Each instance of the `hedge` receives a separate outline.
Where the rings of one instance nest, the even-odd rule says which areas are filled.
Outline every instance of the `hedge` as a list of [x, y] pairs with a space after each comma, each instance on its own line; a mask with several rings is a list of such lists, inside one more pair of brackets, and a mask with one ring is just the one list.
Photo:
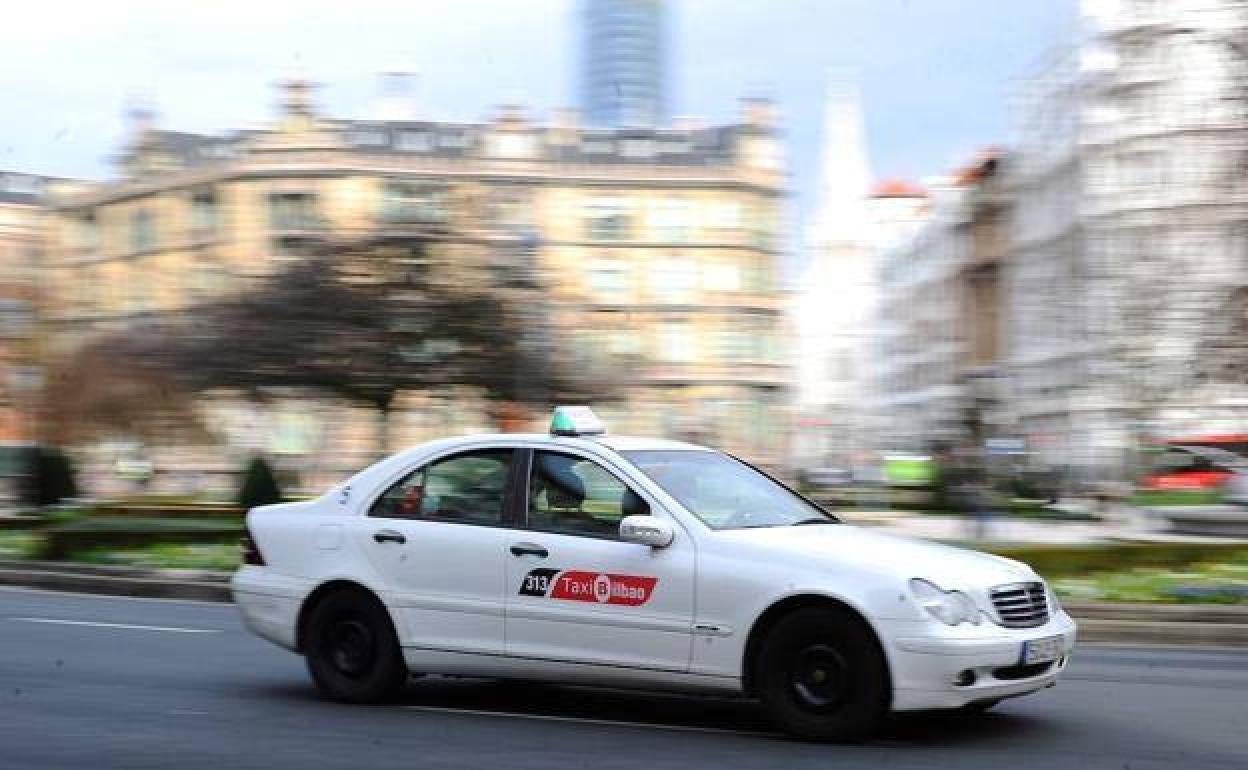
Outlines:
[[1025, 562], [1043, 576], [1055, 577], [1148, 567], [1174, 567], [1226, 557], [1231, 554], [1245, 551], [1244, 543], [1103, 543], [1083, 545], [1046, 545], [1038, 544], [1000, 547], [984, 546], [979, 549]]
[[138, 547], [160, 543], [236, 543], [243, 531], [241, 519], [150, 519], [135, 517], [90, 517], [76, 520], [46, 528], [43, 532], [44, 538], [42, 558], [54, 560], [63, 559], [72, 552], [102, 547]]

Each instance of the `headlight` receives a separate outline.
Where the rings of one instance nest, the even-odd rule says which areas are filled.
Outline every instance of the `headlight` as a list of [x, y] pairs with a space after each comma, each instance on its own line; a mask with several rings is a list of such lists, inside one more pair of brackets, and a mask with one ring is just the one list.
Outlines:
[[909, 582], [910, 589], [918, 604], [936, 619], [950, 626], [956, 626], [965, 621], [977, 626], [981, 621], [979, 610], [970, 596], [958, 590], [946, 591], [935, 584], [926, 580], [915, 578]]

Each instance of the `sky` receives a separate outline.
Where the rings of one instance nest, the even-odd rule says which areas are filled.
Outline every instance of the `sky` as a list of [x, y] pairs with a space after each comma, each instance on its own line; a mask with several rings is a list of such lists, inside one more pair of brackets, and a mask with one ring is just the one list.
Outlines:
[[[262, 123], [274, 115], [274, 81], [298, 72], [320, 83], [319, 101], [328, 115], [367, 118], [377, 105], [379, 72], [396, 69], [416, 72], [417, 115], [436, 119], [481, 120], [499, 103], [519, 100], [540, 117], [551, 109], [577, 102], [577, 0], [351, 0], [224, 0], [189, 2], [28, 0], [6, 10], [4, 43], [0, 48], [0, 91], [8, 98], [0, 135], [0, 169], [96, 178], [108, 176], [125, 136], [125, 106], [141, 101], [155, 107], [162, 128], [216, 133]], [[780, 105], [793, 188], [792, 222], [797, 226], [816, 202], [823, 95], [828, 67], [855, 74], [861, 92], [871, 165], [876, 177], [915, 179], [946, 171], [968, 159], [978, 147], [1010, 142], [1010, 97], [1018, 81], [1047, 49], [1073, 34], [1077, 0], [670, 0], [670, 78], [673, 113], [719, 122], [734, 120], [741, 95], [769, 95]]]

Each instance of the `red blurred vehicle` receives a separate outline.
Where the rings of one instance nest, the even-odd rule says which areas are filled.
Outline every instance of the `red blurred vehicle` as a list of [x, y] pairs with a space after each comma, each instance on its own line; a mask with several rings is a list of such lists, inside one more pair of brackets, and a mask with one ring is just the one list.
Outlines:
[[1169, 444], [1160, 449], [1140, 483], [1145, 489], [1164, 490], [1186, 489], [1191, 490], [1214, 490], [1221, 489], [1237, 476], [1248, 476], [1248, 460], [1233, 452], [1215, 447]]
[[1205, 434], [1169, 439], [1165, 441], [1165, 445], [1221, 449], [1234, 453], [1242, 457], [1248, 457], [1248, 434]]

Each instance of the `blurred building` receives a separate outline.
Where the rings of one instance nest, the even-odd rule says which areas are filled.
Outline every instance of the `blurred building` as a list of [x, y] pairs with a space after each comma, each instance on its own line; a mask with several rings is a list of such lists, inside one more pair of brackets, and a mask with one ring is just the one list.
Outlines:
[[964, 174], [927, 181], [925, 220], [883, 246], [878, 257], [878, 302], [874, 312], [872, 389], [868, 409], [877, 419], [877, 446], [883, 450], [912, 451], [924, 449], [932, 440], [957, 440], [963, 428], [966, 392], [961, 371], [967, 362], [967, 334], [961, 290], [972, 252], [970, 192]]
[[[56, 199], [43, 280], [54, 294], [47, 313], [54, 353], [66, 354], [94, 332], [125, 327], [138, 319], [185, 312], [243, 289], [299, 255], [298, 242], [308, 234], [408, 231], [415, 226], [440, 233], [431, 243], [441, 265], [486, 264], [501, 283], [518, 269], [543, 288], [533, 311], [575, 338], [580, 363], [628, 372], [625, 402], [599, 409], [613, 432], [697, 437], [770, 465], [783, 455], [787, 374], [780, 349], [783, 300], [777, 279], [784, 170], [771, 103], [746, 100], [736, 124], [698, 129], [590, 129], [579, 126], [574, 113], [559, 113], [549, 125], [532, 122], [519, 108], [507, 108], [480, 124], [342, 119], [319, 115], [306, 82], [284, 84], [279, 118], [269, 126], [217, 137], [164, 130], [141, 118], [121, 158], [121, 178]], [[319, 414], [297, 403], [259, 413], [224, 412], [220, 423], [241, 436], [260, 434], [286, 451], [332, 453], [347, 468], [371, 452], [370, 417]], [[451, 432], [493, 428], [482, 405], [466, 395], [451, 402], [414, 393], [400, 404], [391, 435], [397, 445]]]
[[1202, 377], [1201, 347], [1221, 309], [1246, 280], [1242, 181], [1246, 148], [1244, 76], [1248, 67], [1240, 41], [1247, 21], [1243, 4], [1226, 0], [1115, 2], [1084, 2], [1084, 31], [1076, 45], [1057, 52], [1023, 83], [1019, 96], [1019, 139], [1010, 182], [1017, 201], [1010, 252], [1008, 341], [1011, 401], [1020, 432], [1053, 463], [1070, 467], [1072, 476], [1093, 478], [1122, 472], [1131, 447], [1145, 436], [1243, 431], [1248, 423], [1248, 393], [1239, 383]]
[[586, 122], [593, 127], [652, 127], [665, 124], [667, 118], [667, 85], [665, 31], [667, 9], [663, 0], [583, 0], [582, 17], [583, 57], [581, 73], [584, 111]]
[[47, 213], [44, 204], [50, 189], [63, 180], [33, 174], [0, 171], [0, 442], [25, 442], [35, 440], [37, 432], [33, 417], [42, 374], [38, 365], [39, 339], [36, 322], [39, 283], [37, 277], [43, 254]]
[[875, 232], [870, 219], [869, 196], [871, 180], [859, 99], [852, 82], [833, 74], [828, 85], [823, 121], [822, 162], [818, 204], [806, 233], [807, 264], [798, 288], [795, 318], [799, 340], [797, 406], [797, 428], [794, 439], [794, 460], [797, 467], [849, 466], [854, 453], [867, 446], [864, 402], [868, 383], [863, 376], [870, 368], [868, 343], [875, 300]]

